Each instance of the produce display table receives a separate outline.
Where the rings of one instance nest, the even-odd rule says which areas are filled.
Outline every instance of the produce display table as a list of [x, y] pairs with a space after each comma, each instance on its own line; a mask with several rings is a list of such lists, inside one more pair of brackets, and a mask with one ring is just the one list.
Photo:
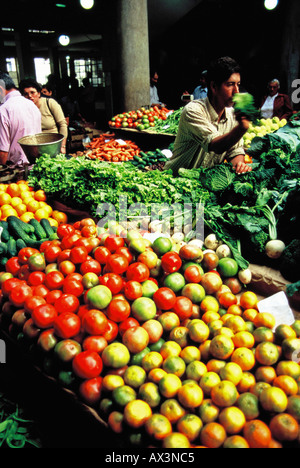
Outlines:
[[131, 139], [144, 151], [151, 151], [157, 148], [164, 149], [168, 148], [171, 143], [174, 143], [175, 139], [175, 135], [164, 133], [157, 133], [154, 131], [149, 129], [140, 131], [135, 129], [113, 128], [114, 133], [115, 133], [117, 138], [126, 140]]

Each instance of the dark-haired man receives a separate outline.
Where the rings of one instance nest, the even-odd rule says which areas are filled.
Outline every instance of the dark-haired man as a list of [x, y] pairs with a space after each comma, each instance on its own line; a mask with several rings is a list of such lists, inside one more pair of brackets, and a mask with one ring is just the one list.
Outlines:
[[21, 95], [21, 93], [17, 90], [13, 80], [6, 72], [0, 72], [0, 160], [0, 164], [3, 165], [9, 162], [15, 165], [21, 165], [28, 162], [27, 158], [18, 141], [21, 137], [41, 132], [41, 114], [38, 108], [30, 101]]
[[192, 101], [185, 106], [181, 115], [172, 158], [166, 164], [164, 169], [172, 169], [175, 176], [181, 167], [190, 169], [200, 167], [212, 167], [225, 161], [231, 162], [237, 173], [243, 173], [252, 169], [245, 162], [245, 153], [243, 145], [243, 136], [249, 127], [250, 123], [244, 116], [236, 116], [233, 107], [233, 95], [238, 93], [241, 79], [240, 68], [234, 59], [227, 57], [221, 57], [210, 64], [207, 73], [208, 95], [205, 99]]

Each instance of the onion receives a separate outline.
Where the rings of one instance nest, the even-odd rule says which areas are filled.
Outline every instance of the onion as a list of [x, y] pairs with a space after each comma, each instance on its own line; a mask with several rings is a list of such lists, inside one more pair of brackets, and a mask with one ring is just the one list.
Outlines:
[[189, 245], [193, 245], [199, 247], [201, 249], [202, 249], [204, 242], [200, 239], [193, 239], [188, 242]]
[[231, 257], [231, 251], [227, 244], [222, 244], [216, 248], [216, 253], [220, 259], [226, 257]]
[[215, 234], [210, 234], [205, 238], [204, 243], [205, 247], [209, 249], [211, 249], [215, 251], [220, 244]]
[[251, 282], [252, 278], [252, 273], [250, 269], [248, 267], [247, 269], [241, 270], [238, 273], [238, 277], [241, 282], [241, 283], [245, 284], [249, 284]]
[[280, 240], [271, 240], [266, 244], [265, 249], [266, 253], [269, 258], [276, 259], [280, 257], [283, 252], [285, 248], [285, 243]]

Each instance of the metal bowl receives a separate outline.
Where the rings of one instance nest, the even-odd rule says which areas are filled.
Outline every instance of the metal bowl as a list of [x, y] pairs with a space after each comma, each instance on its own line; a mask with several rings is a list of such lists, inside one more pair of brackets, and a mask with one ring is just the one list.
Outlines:
[[37, 158], [43, 154], [47, 154], [53, 157], [60, 153], [61, 143], [64, 138], [63, 134], [49, 133], [37, 133], [39, 134], [30, 135], [20, 138], [18, 142], [22, 148], [29, 162], [29, 163], [33, 164]]

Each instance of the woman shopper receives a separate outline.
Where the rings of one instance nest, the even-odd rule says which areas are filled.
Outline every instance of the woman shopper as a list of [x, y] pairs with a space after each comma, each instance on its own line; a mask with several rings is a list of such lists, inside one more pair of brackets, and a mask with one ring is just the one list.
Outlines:
[[66, 148], [68, 133], [68, 126], [62, 109], [59, 103], [55, 99], [42, 96], [41, 93], [41, 86], [35, 80], [27, 79], [20, 82], [19, 88], [22, 95], [33, 102], [39, 109], [41, 113], [42, 128], [42, 132], [49, 133], [61, 133], [64, 137], [61, 146], [61, 153], [66, 153]]

